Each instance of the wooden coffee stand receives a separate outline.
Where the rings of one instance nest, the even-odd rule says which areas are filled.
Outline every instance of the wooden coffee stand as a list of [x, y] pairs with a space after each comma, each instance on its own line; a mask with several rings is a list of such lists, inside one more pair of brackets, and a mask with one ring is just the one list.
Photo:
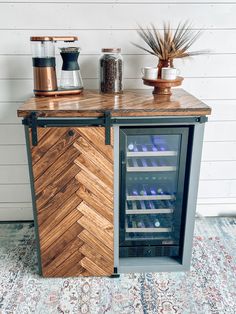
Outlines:
[[144, 85], [151, 86], [153, 86], [154, 87], [153, 94], [160, 95], [170, 95], [172, 94], [171, 89], [173, 87], [181, 86], [182, 82], [185, 79], [182, 77], [178, 77], [174, 80], [166, 80], [160, 79], [152, 80], [144, 78], [142, 78], [143, 80]]
[[93, 276], [109, 276], [121, 271], [116, 264], [116, 244], [114, 244], [117, 222], [114, 213], [115, 204], [114, 195], [114, 157], [114, 148], [117, 152], [118, 143], [114, 139], [114, 126], [137, 119], [148, 125], [147, 119], [152, 118], [158, 121], [164, 118], [173, 119], [173, 123], [177, 123], [177, 119], [188, 119], [189, 123], [197, 124], [206, 121], [205, 116], [210, 114], [211, 109], [199, 100], [181, 89], [175, 89], [172, 95], [166, 95], [159, 97], [153, 96], [149, 90], [129, 90], [120, 95], [102, 95], [96, 91], [84, 91], [82, 95], [72, 96], [29, 98], [18, 110], [18, 116], [23, 118], [28, 149], [28, 156], [30, 171], [38, 254], [38, 261], [41, 274], [46, 277]]

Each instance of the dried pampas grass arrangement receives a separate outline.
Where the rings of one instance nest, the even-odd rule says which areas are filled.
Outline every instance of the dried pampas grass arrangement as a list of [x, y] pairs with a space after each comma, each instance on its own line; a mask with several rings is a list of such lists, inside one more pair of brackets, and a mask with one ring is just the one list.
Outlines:
[[133, 44], [144, 51], [156, 56], [161, 60], [172, 60], [178, 58], [184, 58], [208, 53], [210, 51], [203, 50], [199, 51], [195, 51], [189, 52], [188, 50], [196, 41], [202, 33], [202, 31], [196, 31], [192, 30], [192, 25], [187, 21], [183, 22], [180, 22], [175, 30], [171, 27], [170, 23], [163, 23], [163, 30], [162, 34], [153, 24], [146, 29], [140, 26], [137, 32], [147, 45], [150, 48], [146, 48], [138, 44], [134, 43]]

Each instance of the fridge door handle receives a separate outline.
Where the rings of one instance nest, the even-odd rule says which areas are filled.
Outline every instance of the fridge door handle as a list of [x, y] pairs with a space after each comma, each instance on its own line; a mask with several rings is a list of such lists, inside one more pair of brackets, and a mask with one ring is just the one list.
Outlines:
[[[121, 151], [120, 154], [121, 165], [120, 174], [120, 206], [121, 204], [120, 211], [120, 221], [121, 229], [125, 231], [125, 202], [126, 196], [125, 189], [126, 191], [125, 181], [125, 177], [124, 173], [126, 169], [126, 164], [125, 155], [123, 151]], [[125, 239], [124, 233], [123, 233], [120, 238], [124, 241]]]

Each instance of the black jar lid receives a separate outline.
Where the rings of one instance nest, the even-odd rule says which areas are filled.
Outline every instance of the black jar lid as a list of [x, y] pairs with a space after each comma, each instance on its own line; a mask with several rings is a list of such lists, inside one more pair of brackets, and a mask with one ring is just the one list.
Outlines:
[[102, 48], [102, 52], [113, 53], [120, 53], [121, 52], [121, 48]]

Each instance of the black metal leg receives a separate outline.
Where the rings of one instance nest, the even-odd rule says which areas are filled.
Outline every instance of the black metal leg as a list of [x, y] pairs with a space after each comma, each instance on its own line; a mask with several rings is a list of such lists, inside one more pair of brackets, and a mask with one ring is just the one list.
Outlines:
[[105, 145], [110, 145], [111, 143], [110, 135], [111, 131], [111, 116], [110, 111], [105, 111]]
[[121, 274], [117, 273], [117, 269], [116, 266], [114, 269], [114, 273], [109, 277], [112, 278], [118, 278], [121, 276], [119, 275]]
[[38, 142], [37, 131], [37, 116], [35, 112], [34, 111], [31, 115], [31, 120], [32, 136], [32, 144], [33, 146], [37, 146]]

